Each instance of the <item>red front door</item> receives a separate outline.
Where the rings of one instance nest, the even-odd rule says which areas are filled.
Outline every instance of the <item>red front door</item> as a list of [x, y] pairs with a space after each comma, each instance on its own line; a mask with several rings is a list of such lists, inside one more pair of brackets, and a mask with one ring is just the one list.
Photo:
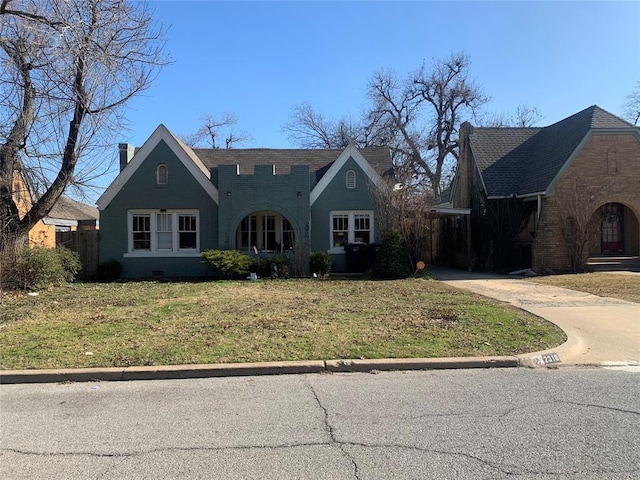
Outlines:
[[624, 206], [616, 203], [610, 203], [602, 206], [602, 253], [622, 253], [624, 250], [624, 237], [623, 233], [624, 211]]

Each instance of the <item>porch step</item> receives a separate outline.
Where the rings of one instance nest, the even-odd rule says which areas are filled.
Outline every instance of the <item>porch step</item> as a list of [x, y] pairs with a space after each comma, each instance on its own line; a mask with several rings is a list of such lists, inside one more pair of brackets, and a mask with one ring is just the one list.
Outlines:
[[629, 271], [640, 272], [640, 257], [636, 256], [607, 256], [605, 257], [592, 257], [588, 259], [587, 264], [588, 270], [601, 272], [612, 271]]

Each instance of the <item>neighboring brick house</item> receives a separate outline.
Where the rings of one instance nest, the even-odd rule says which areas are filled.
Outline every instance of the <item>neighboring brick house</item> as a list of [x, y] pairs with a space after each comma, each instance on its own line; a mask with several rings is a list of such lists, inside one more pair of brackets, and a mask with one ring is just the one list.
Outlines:
[[393, 171], [389, 149], [384, 148], [357, 148], [351, 145], [342, 150], [208, 149], [189, 148], [161, 124], [140, 148], [120, 144], [120, 173], [97, 202], [100, 213], [100, 261], [117, 260], [123, 265], [123, 276], [139, 278], [156, 276], [177, 277], [207, 275], [207, 268], [198, 254], [207, 249], [235, 249], [246, 252], [271, 253], [302, 252], [307, 260], [310, 251], [325, 251], [332, 255], [334, 271], [346, 271], [345, 244], [358, 242], [375, 243], [379, 237], [370, 189]]
[[[468, 261], [475, 269], [501, 270], [531, 267], [536, 273], [548, 270], [560, 271], [584, 269], [589, 259], [599, 258], [605, 262], [612, 256], [632, 267], [639, 266], [640, 236], [640, 129], [596, 106], [592, 106], [554, 124], [543, 128], [475, 128], [467, 123], [462, 126], [460, 134], [460, 157], [449, 206], [471, 209], [471, 259], [461, 247], [452, 261], [466, 267]], [[458, 238], [466, 238], [466, 232], [458, 232]], [[466, 229], [466, 223], [460, 222], [459, 229]]]
[[[98, 212], [96, 208], [77, 201], [65, 196], [61, 196], [46, 217], [37, 222], [29, 232], [29, 243], [33, 246], [42, 246], [48, 248], [53, 248], [57, 247], [56, 232], [73, 231], [80, 229], [93, 230], [97, 229]], [[21, 216], [25, 215], [33, 204], [34, 191], [29, 186], [29, 182], [21, 175], [16, 175], [13, 183], [14, 201]]]
[[72, 232], [80, 230], [97, 230], [99, 213], [96, 208], [77, 201], [65, 196], [60, 197], [47, 216], [42, 219], [30, 232], [31, 241], [47, 247], [52, 247], [60, 246], [58, 239], [60, 233], [65, 232]]

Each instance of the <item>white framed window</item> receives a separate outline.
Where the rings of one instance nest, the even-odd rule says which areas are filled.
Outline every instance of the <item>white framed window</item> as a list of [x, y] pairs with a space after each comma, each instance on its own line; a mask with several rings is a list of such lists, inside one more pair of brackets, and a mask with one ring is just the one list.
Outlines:
[[346, 188], [349, 189], [355, 189], [356, 187], [356, 172], [353, 170], [348, 170], [346, 173]]
[[354, 220], [354, 242], [359, 243], [371, 243], [371, 218], [370, 214], [366, 213], [355, 213], [353, 218]]
[[178, 232], [179, 242], [178, 244], [179, 250], [188, 250], [197, 248], [197, 218], [196, 214], [178, 214]]
[[257, 219], [256, 215], [251, 215], [244, 218], [241, 223], [239, 229], [239, 233], [237, 241], [239, 251], [240, 250], [249, 250], [257, 245]]
[[128, 215], [129, 245], [125, 257], [164, 256], [196, 256], [199, 252], [199, 212], [195, 210], [129, 210]]
[[137, 213], [131, 215], [131, 233], [130, 250], [143, 251], [151, 251], [151, 230], [150, 225], [151, 215], [147, 213]]
[[348, 243], [349, 243], [349, 214], [336, 214], [338, 213], [332, 215], [332, 240], [331, 244], [332, 248], [342, 247]]
[[172, 229], [173, 217], [171, 213], [156, 213], [156, 218], [157, 250], [172, 251], [173, 249], [173, 236]]
[[374, 240], [373, 221], [373, 211], [332, 211], [330, 214], [330, 253], [343, 253], [345, 244], [359, 242], [366, 243], [370, 243]]
[[157, 180], [157, 184], [160, 185], [164, 185], [168, 184], [168, 169], [166, 165], [164, 164], [159, 164], [156, 171]]

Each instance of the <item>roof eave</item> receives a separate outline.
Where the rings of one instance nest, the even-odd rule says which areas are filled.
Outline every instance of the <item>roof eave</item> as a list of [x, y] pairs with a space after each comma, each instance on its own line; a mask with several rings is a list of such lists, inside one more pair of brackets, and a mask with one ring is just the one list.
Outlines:
[[48, 217], [44, 217], [42, 220], [45, 225], [66, 226], [77, 226], [78, 224], [78, 220], [65, 219], [61, 218]]
[[523, 199], [530, 198], [534, 198], [540, 196], [545, 196], [547, 192], [543, 191], [538, 192], [521, 194], [514, 193], [506, 195], [499, 195], [487, 196], [487, 200], [495, 200], [511, 198], [519, 198]]

